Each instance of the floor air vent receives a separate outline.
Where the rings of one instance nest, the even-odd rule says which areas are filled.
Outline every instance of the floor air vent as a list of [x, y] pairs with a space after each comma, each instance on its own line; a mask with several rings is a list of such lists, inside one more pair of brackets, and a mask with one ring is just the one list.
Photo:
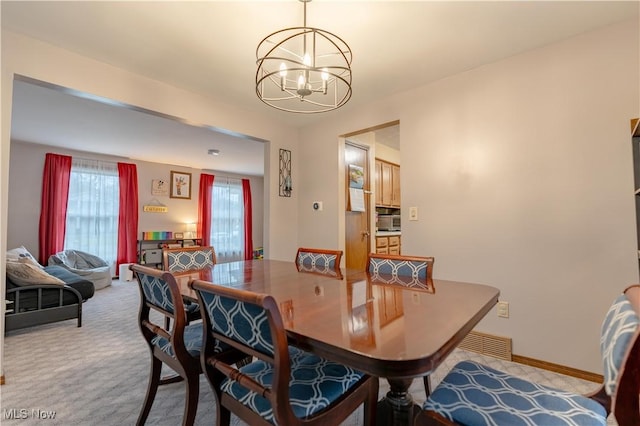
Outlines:
[[492, 335], [475, 331], [471, 331], [460, 344], [458, 348], [509, 361], [512, 361], [512, 342], [511, 338]]

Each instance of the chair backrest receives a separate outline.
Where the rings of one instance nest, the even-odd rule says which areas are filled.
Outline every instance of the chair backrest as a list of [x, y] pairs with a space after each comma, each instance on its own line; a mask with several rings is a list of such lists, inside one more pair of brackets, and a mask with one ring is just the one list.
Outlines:
[[163, 270], [171, 272], [176, 272], [190, 270], [203, 269], [211, 266], [216, 263], [216, 257], [214, 248], [210, 246], [195, 246], [193, 247], [185, 247], [172, 249], [168, 248], [163, 249]]
[[[133, 271], [139, 285], [141, 300], [139, 312], [139, 324], [143, 335], [151, 347], [160, 339], [167, 345], [171, 345], [171, 351], [164, 351], [169, 353], [173, 352], [178, 359], [185, 363], [189, 356], [184, 340], [184, 331], [186, 324], [186, 315], [183, 300], [177, 283], [174, 276], [168, 272], [132, 263], [129, 268]], [[151, 309], [161, 314], [163, 319], [170, 318], [173, 325], [169, 331], [162, 325], [166, 322], [157, 320], [153, 321], [150, 317]]]
[[343, 250], [331, 250], [311, 248], [299, 248], [296, 255], [295, 262], [299, 271], [312, 272], [342, 276], [340, 269], [341, 258], [343, 254]]
[[[209, 366], [215, 368], [225, 376], [237, 381], [243, 386], [269, 399], [276, 418], [295, 418], [289, 402], [289, 392], [290, 362], [287, 338], [278, 305], [272, 296], [217, 285], [201, 280], [193, 280], [188, 285], [196, 291], [201, 308], [205, 332], [203, 367]], [[228, 364], [215, 357], [210, 340], [217, 340], [274, 366], [271, 387], [266, 387], [254, 380], [240, 373], [236, 366]]]
[[400, 277], [410, 277], [414, 279], [425, 280], [432, 280], [434, 257], [426, 257], [380, 254], [370, 253], [368, 256], [366, 269], [369, 274], [382, 276], [385, 275]]
[[624, 293], [615, 300], [608, 311], [603, 323], [601, 337], [601, 350], [604, 368], [604, 382], [601, 390], [591, 396], [606, 407], [608, 412], [613, 411], [615, 417], [620, 425], [640, 425], [640, 283], [626, 289]]

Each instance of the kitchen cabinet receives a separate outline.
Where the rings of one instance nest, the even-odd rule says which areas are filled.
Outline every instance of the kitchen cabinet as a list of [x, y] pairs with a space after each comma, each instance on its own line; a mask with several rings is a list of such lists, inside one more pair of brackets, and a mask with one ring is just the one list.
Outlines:
[[376, 179], [375, 198], [376, 206], [393, 207], [400, 208], [400, 166], [380, 159], [375, 160]]
[[376, 238], [376, 254], [385, 254], [400, 255], [401, 251], [401, 235], [379, 236], [379, 234]]

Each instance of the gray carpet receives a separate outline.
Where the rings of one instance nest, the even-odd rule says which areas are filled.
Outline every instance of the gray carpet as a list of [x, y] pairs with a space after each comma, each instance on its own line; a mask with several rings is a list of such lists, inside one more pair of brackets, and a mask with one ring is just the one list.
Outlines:
[[[95, 296], [83, 305], [83, 327], [77, 329], [75, 319], [11, 332], [5, 338], [4, 369], [6, 384], [0, 387], [0, 421], [4, 425], [18, 424], [77, 425], [134, 425], [146, 391], [150, 355], [137, 326], [138, 300], [139, 296], [136, 282], [122, 282], [115, 280], [112, 285], [97, 292]], [[456, 350], [432, 376], [432, 386], [436, 385], [451, 367], [461, 359], [474, 359], [489, 365], [544, 384], [580, 393], [584, 393], [597, 388], [596, 384], [530, 367]], [[184, 383], [160, 386], [147, 423], [151, 425], [181, 425], [184, 403]], [[210, 425], [215, 423], [215, 402], [207, 381], [202, 375], [196, 425]], [[425, 398], [421, 380], [415, 380], [410, 390], [415, 401], [421, 404]], [[361, 408], [343, 424], [350, 426], [362, 425]], [[383, 380], [380, 385], [380, 398], [388, 391], [388, 385]], [[55, 412], [55, 419], [45, 419], [49, 412]], [[232, 424], [245, 425], [236, 418], [232, 417]]]

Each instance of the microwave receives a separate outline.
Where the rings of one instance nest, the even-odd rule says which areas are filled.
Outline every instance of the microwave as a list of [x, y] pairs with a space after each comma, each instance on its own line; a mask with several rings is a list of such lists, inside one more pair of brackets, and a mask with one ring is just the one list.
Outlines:
[[378, 215], [377, 224], [377, 229], [381, 231], [401, 231], [401, 215]]

